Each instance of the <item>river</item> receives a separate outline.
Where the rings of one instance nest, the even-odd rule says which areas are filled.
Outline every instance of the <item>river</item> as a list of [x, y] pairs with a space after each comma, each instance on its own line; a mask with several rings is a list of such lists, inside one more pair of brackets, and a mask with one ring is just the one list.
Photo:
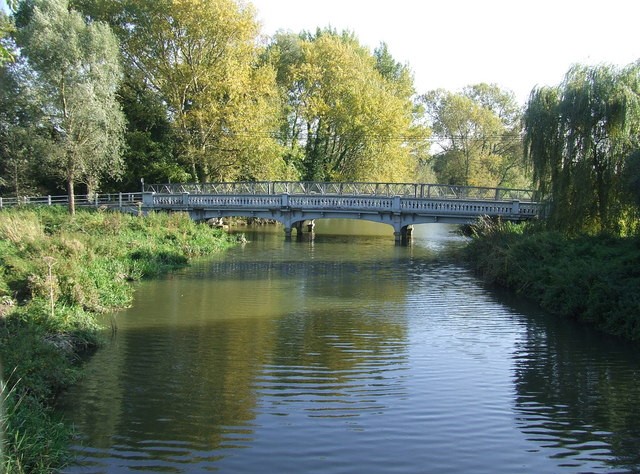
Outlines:
[[552, 318], [521, 300], [487, 289], [470, 272], [447, 257], [446, 249], [463, 243], [449, 225], [418, 225], [411, 247], [395, 246], [388, 226], [319, 222], [315, 240], [285, 242], [282, 231], [265, 228], [247, 233], [248, 243], [160, 279], [138, 284], [133, 308], [109, 316], [104, 323], [117, 329], [86, 364], [86, 377], [63, 397], [58, 410], [76, 425], [75, 461], [64, 473], [182, 472], [265, 473], [516, 473], [640, 472], [640, 348], [573, 323]]

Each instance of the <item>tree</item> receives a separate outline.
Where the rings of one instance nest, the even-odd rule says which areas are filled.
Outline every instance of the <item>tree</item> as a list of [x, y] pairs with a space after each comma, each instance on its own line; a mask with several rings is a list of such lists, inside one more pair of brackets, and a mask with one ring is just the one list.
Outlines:
[[[13, 56], [8, 48], [4, 44], [0, 43], [0, 65], [13, 60]], [[10, 28], [6, 16], [0, 12], [0, 40], [6, 36], [7, 36], [10, 31]]]
[[428, 137], [428, 130], [414, 122], [413, 83], [407, 68], [396, 63], [384, 45], [375, 55], [359, 44], [355, 36], [348, 32], [340, 33], [329, 30], [319, 30], [313, 35], [306, 32], [300, 35], [277, 34], [269, 52], [270, 59], [277, 67], [277, 77], [286, 105], [282, 123], [281, 139], [288, 151], [288, 158], [297, 166], [304, 180], [377, 180], [396, 181], [409, 179], [414, 173], [420, 147]]
[[[10, 34], [13, 30], [12, 25], [8, 17], [3, 13], [5, 12], [0, 11], [0, 40], [1, 40]], [[8, 47], [0, 41], [0, 66], [4, 63], [14, 61], [14, 56], [11, 52], [9, 47]], [[6, 0], [7, 5], [10, 10], [15, 10], [16, 6], [16, 0]]]
[[5, 64], [0, 70], [0, 189], [2, 193], [20, 197], [37, 192], [40, 177], [44, 174], [42, 160], [37, 158], [46, 154], [46, 139], [42, 136], [45, 127], [41, 127], [43, 118], [38, 92], [33, 86], [36, 78], [33, 72], [23, 60], [19, 59], [17, 61]]
[[459, 185], [488, 186], [521, 186], [525, 183], [520, 136], [520, 110], [512, 93], [502, 90], [495, 85], [479, 84], [465, 88], [461, 93], [453, 93], [441, 89], [429, 92], [422, 97], [432, 127], [441, 151], [434, 158], [434, 168], [440, 182]]
[[638, 211], [640, 208], [640, 149], [636, 149], [629, 157], [625, 169], [625, 179], [626, 189], [629, 194], [629, 198], [635, 205]]
[[109, 183], [121, 189], [138, 190], [142, 179], [150, 183], [181, 182], [189, 181], [190, 175], [185, 169], [175, 158], [178, 146], [175, 131], [168, 116], [166, 106], [159, 94], [146, 86], [144, 77], [137, 69], [130, 69], [126, 72], [118, 94], [119, 100], [127, 120], [127, 127], [125, 135], [126, 147], [123, 157], [127, 169], [119, 183]]
[[567, 231], [601, 231], [620, 232], [629, 203], [624, 176], [633, 152], [639, 148], [638, 139], [640, 135], [640, 65], [636, 63], [620, 69], [607, 65], [591, 66], [577, 65], [571, 68], [559, 86], [538, 88], [532, 91], [525, 114], [525, 143], [527, 155], [533, 166], [535, 180], [541, 192], [552, 200], [551, 224]]
[[108, 18], [121, 39], [124, 56], [134, 78], [139, 74], [143, 79], [132, 86], [138, 88], [142, 84], [164, 103], [176, 144], [175, 152], [179, 155], [178, 160], [193, 179], [200, 181], [247, 179], [274, 179], [287, 175], [275, 137], [280, 104], [273, 68], [261, 61], [261, 49], [258, 45], [259, 26], [252, 8], [234, 0], [103, 0], [76, 0], [92, 18]]
[[87, 23], [80, 14], [70, 9], [66, 0], [36, 0], [22, 3], [19, 9], [18, 30], [16, 36], [18, 45], [36, 74], [34, 87], [38, 88], [38, 94], [50, 145], [48, 151], [52, 171], [65, 180], [69, 199], [69, 211], [75, 213], [75, 187], [77, 183], [85, 183], [90, 191], [95, 191], [105, 176], [117, 176], [122, 170], [121, 154], [123, 142], [124, 119], [115, 95], [121, 75], [117, 40], [107, 25], [100, 22]]

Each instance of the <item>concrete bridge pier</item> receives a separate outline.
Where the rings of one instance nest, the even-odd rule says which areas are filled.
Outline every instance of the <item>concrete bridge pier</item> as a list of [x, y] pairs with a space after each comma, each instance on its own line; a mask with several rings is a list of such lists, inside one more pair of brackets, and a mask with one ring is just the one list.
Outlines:
[[[292, 238], [294, 228], [295, 229], [297, 238], [300, 239], [303, 234], [303, 230], [306, 221], [302, 220], [303, 221], [285, 222], [284, 224], [285, 240], [289, 242]], [[312, 220], [312, 223], [308, 225], [309, 232], [313, 232], [312, 230], [315, 225]]]
[[313, 233], [315, 229], [315, 219], [311, 219], [313, 220], [308, 221], [307, 225], [307, 229], [309, 233]]
[[315, 219], [311, 220], [304, 220], [292, 222], [288, 223], [287, 221], [284, 225], [285, 239], [288, 241], [292, 239], [293, 231], [295, 228], [297, 238], [300, 239], [302, 238], [304, 231], [305, 225], [308, 233], [313, 235], [315, 227]]
[[401, 233], [401, 239], [403, 244], [405, 244], [409, 243], [412, 239], [413, 232], [414, 228], [412, 224], [407, 226], [403, 227]]
[[398, 226], [394, 226], [394, 234], [396, 245], [408, 245], [411, 241], [414, 228], [412, 224], [400, 227]]

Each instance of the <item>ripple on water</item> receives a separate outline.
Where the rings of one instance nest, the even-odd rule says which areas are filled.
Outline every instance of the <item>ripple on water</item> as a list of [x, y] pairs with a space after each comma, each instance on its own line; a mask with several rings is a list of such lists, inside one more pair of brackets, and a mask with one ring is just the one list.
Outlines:
[[65, 412], [78, 427], [78, 463], [64, 472], [241, 472], [368, 473], [416, 472], [491, 473], [634, 472], [640, 469], [639, 362], [636, 352], [525, 308], [487, 291], [463, 268], [433, 257], [436, 246], [397, 248], [385, 241], [369, 240], [360, 248], [349, 238], [320, 238], [314, 243], [283, 244], [279, 239], [235, 249], [223, 256], [162, 280], [140, 285], [134, 307], [118, 316], [118, 335], [91, 359], [85, 380], [67, 395]]

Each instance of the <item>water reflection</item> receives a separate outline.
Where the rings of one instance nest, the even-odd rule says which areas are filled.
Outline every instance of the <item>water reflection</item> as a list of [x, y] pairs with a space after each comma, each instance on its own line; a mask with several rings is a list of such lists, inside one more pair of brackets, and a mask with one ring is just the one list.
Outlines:
[[347, 311], [335, 311], [330, 316], [323, 312], [314, 312], [310, 314], [294, 313], [282, 319], [278, 324], [276, 340], [278, 344], [274, 347], [270, 362], [266, 365], [257, 381], [257, 388], [269, 413], [287, 416], [287, 412], [281, 406], [292, 403], [300, 404], [309, 416], [324, 417], [358, 417], [371, 410], [384, 410], [384, 397], [401, 396], [403, 389], [403, 374], [406, 357], [406, 330], [403, 325], [388, 322], [383, 319]]
[[561, 465], [578, 468], [584, 465], [596, 468], [635, 472], [640, 468], [640, 412], [636, 407], [640, 406], [640, 359], [637, 346], [613, 337], [604, 336], [580, 325], [539, 314], [527, 320], [526, 334], [514, 348], [514, 382], [518, 396], [514, 399], [518, 425], [528, 439], [539, 445], [541, 452], [558, 460]]
[[474, 473], [632, 471], [640, 470], [638, 350], [575, 325], [548, 317], [483, 288], [466, 269], [443, 258], [440, 249], [453, 239], [447, 227], [432, 232], [419, 228], [413, 247], [398, 248], [386, 237], [318, 236], [314, 242], [284, 243], [281, 233], [249, 235], [250, 244], [161, 280], [140, 284], [134, 308], [116, 315], [119, 327], [116, 337], [89, 362], [87, 378], [66, 397], [62, 408], [79, 428], [78, 463], [67, 472], [206, 472], [470, 472]]
[[355, 283], [360, 269], [350, 261], [322, 260], [304, 264], [299, 260], [272, 261], [267, 248], [261, 257], [244, 255], [239, 249], [234, 258], [203, 262], [184, 273], [140, 286], [135, 307], [116, 316], [120, 328], [108, 347], [94, 355], [86, 381], [81, 387], [83, 402], [73, 408], [73, 393], [66, 400], [66, 410], [82, 428], [82, 441], [91, 447], [81, 449], [80, 464], [67, 472], [116, 472], [128, 469], [179, 472], [187, 462], [190, 470], [215, 469], [228, 451], [253, 445], [256, 413], [294, 417], [289, 406], [294, 405], [310, 418], [349, 418], [385, 408], [385, 398], [401, 394], [399, 383], [406, 336], [404, 321], [380, 317], [379, 303], [401, 300], [406, 292], [402, 283], [390, 285], [380, 276], [388, 271], [388, 263], [372, 268], [366, 282]]

